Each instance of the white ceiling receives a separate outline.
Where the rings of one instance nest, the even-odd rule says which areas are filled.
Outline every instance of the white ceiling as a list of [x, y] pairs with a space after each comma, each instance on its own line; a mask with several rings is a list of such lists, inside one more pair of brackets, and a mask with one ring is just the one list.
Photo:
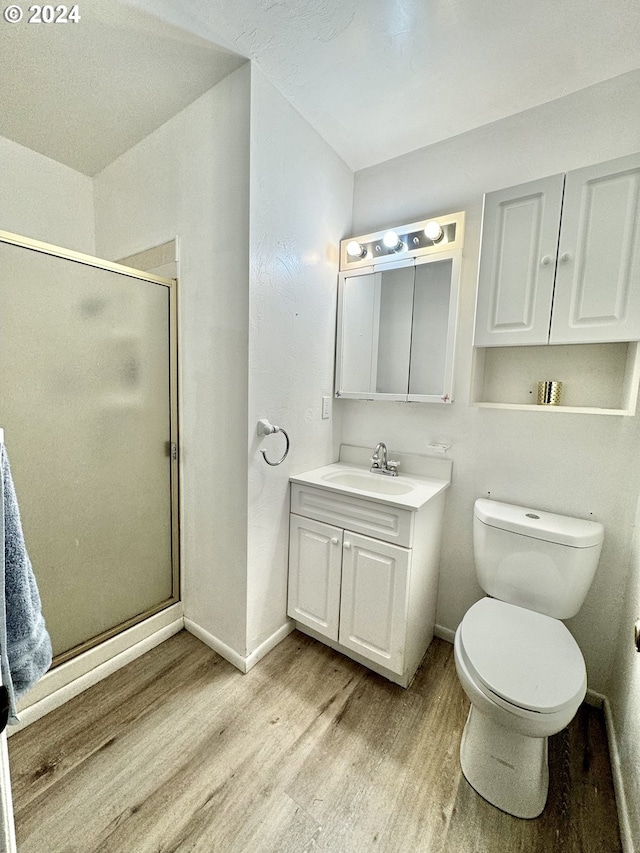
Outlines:
[[20, 4], [26, 15], [20, 23], [9, 24], [0, 19], [0, 134], [88, 175], [95, 174], [241, 65], [245, 60], [194, 35], [172, 27], [115, 0], [79, 0], [80, 20], [77, 24], [27, 24], [27, 2]]
[[355, 171], [535, 106], [640, 67], [640, 16], [636, 3], [629, 0], [455, 0], [86, 0], [79, 5], [83, 20], [74, 26], [4, 24], [0, 28], [0, 133], [91, 175], [232, 71], [248, 56]]

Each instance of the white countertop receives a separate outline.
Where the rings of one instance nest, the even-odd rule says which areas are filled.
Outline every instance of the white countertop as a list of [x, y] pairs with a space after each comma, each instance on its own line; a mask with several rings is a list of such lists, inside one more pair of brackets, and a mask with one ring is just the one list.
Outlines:
[[371, 473], [367, 467], [339, 462], [289, 477], [291, 482], [323, 489], [333, 493], [361, 498], [418, 512], [430, 500], [448, 488], [451, 479], [445, 479], [408, 474], [400, 474], [395, 477], [378, 473]]

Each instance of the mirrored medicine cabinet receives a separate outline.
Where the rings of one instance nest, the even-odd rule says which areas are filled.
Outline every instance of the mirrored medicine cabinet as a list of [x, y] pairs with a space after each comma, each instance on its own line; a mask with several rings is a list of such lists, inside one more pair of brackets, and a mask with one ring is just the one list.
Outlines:
[[339, 281], [336, 356], [336, 397], [350, 399], [451, 403], [453, 395], [453, 370], [464, 215], [460, 213], [398, 228], [391, 232], [381, 232], [343, 241]]

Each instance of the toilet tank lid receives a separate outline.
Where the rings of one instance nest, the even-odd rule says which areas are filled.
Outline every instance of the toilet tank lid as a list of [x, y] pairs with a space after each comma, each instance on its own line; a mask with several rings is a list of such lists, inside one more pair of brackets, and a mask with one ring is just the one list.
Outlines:
[[493, 527], [530, 537], [576, 548], [592, 547], [601, 544], [604, 537], [604, 526], [598, 522], [555, 514], [527, 507], [517, 506], [479, 497], [475, 503], [475, 516], [483, 523]]

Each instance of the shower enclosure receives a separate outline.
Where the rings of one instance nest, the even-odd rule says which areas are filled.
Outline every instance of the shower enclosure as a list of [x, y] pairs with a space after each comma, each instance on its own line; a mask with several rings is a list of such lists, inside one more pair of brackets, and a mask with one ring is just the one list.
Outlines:
[[64, 661], [178, 601], [177, 339], [176, 338], [176, 282], [0, 231], [0, 417], [19, 501], [26, 543], [40, 590], [43, 611], [54, 649], [54, 665]]

